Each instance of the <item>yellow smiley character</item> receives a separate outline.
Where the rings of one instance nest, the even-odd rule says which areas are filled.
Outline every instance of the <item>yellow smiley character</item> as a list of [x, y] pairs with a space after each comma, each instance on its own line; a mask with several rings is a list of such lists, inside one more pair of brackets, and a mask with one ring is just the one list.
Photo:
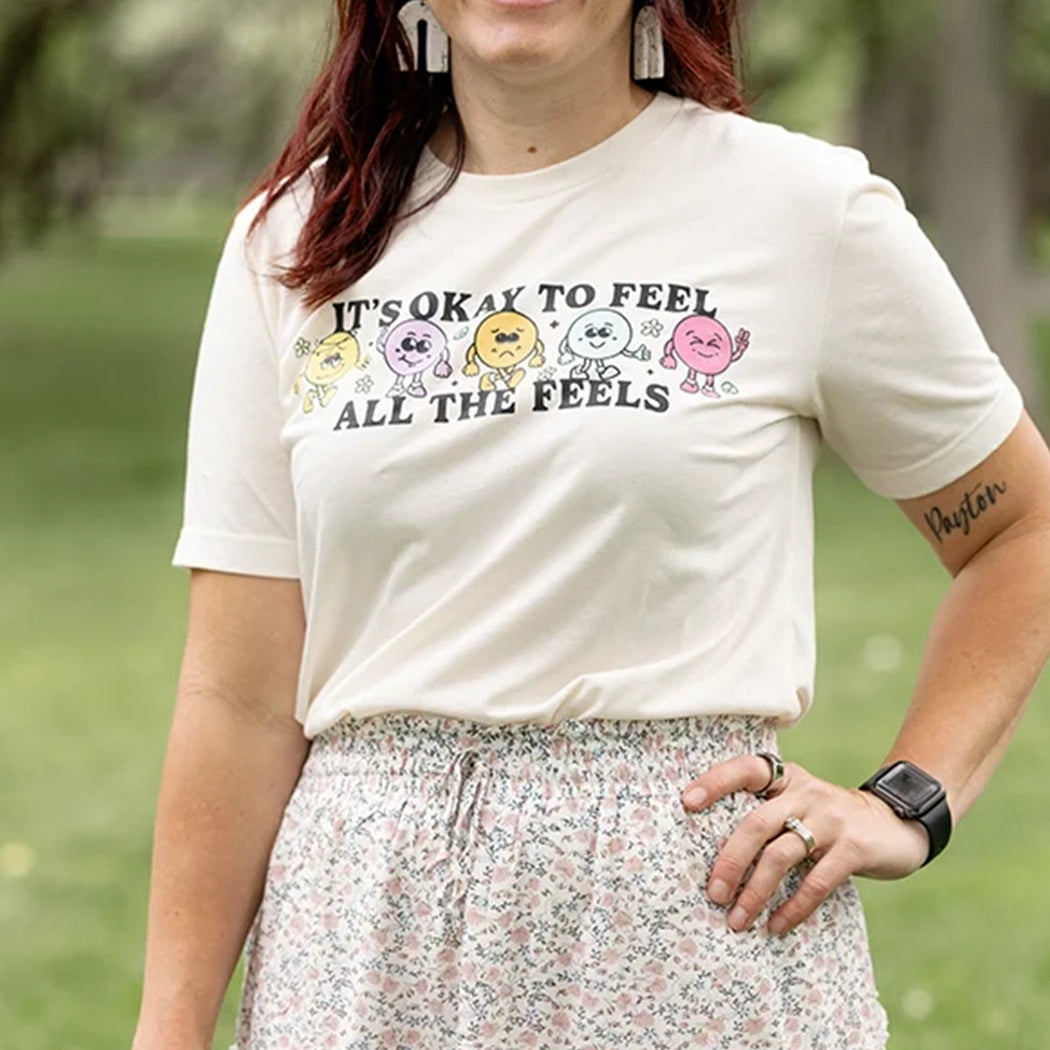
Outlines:
[[295, 381], [293, 392], [299, 394], [306, 387], [303, 402], [303, 411], [308, 413], [314, 409], [314, 396], [321, 407], [326, 406], [337, 389], [336, 382], [344, 376], [355, 366], [363, 368], [367, 363], [367, 359], [361, 360], [359, 343], [351, 333], [340, 331], [328, 336], [309, 352], [303, 370]]
[[481, 375], [479, 386], [480, 390], [494, 390], [498, 381], [502, 381], [506, 388], [514, 388], [525, 376], [525, 369], [516, 367], [528, 358], [530, 367], [540, 367], [544, 364], [543, 345], [538, 336], [537, 326], [529, 317], [514, 311], [503, 311], [487, 315], [477, 327], [473, 342], [467, 352], [463, 374], [473, 376], [479, 373], [479, 359], [489, 370]]

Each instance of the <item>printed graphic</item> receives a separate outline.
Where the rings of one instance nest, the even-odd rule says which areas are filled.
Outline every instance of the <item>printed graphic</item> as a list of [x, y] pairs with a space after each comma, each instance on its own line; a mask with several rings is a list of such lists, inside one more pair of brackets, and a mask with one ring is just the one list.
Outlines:
[[506, 390], [516, 387], [525, 376], [525, 368], [516, 367], [528, 358], [530, 367], [537, 368], [544, 366], [543, 344], [540, 340], [536, 324], [529, 317], [515, 311], [502, 311], [488, 315], [477, 327], [473, 342], [467, 351], [463, 374], [470, 376], [479, 375], [479, 361], [490, 370], [480, 373], [479, 390], [488, 391], [497, 389], [497, 382], [501, 380]]
[[[715, 378], [724, 372], [743, 355], [749, 345], [750, 333], [742, 327], [737, 333], [735, 345], [724, 325], [713, 316], [692, 315], [679, 321], [666, 345], [661, 363], [665, 368], [675, 369], [680, 358], [689, 371], [679, 388], [688, 393], [700, 392], [711, 398], [721, 398], [715, 387]], [[697, 374], [705, 375], [704, 387], [697, 387]]]
[[428, 394], [423, 382], [423, 373], [432, 367], [434, 377], [447, 378], [452, 372], [445, 333], [433, 321], [409, 319], [380, 334], [377, 344], [388, 366], [396, 375], [395, 382], [387, 393], [389, 397], [407, 394], [416, 397], [424, 397]]
[[621, 370], [617, 365], [608, 363], [609, 359], [621, 354], [647, 360], [649, 355], [648, 350], [643, 347], [632, 353], [629, 348], [633, 334], [630, 323], [624, 315], [616, 310], [603, 308], [589, 311], [576, 319], [567, 331], [560, 346], [558, 361], [562, 365], [575, 361], [569, 375], [591, 377], [593, 371], [595, 378], [610, 379], [619, 375]]
[[313, 412], [315, 396], [321, 408], [326, 406], [338, 388], [336, 383], [354, 367], [365, 367], [369, 360], [360, 358], [360, 347], [356, 338], [348, 332], [336, 332], [324, 339], [311, 351], [309, 342], [300, 338], [294, 349], [297, 357], [307, 356], [306, 364], [294, 383], [293, 392], [298, 395], [305, 388], [302, 410], [307, 413]]
[[[685, 365], [686, 376], [676, 387], [688, 395], [703, 394], [705, 398], [737, 397], [742, 392], [726, 374], [750, 349], [751, 330], [740, 327], [734, 337], [709, 303], [710, 289], [677, 283], [614, 281], [599, 283], [515, 285], [496, 290], [453, 288], [408, 289], [401, 296], [338, 299], [329, 304], [334, 316], [317, 313], [311, 325], [331, 325], [311, 339], [305, 330], [292, 346], [299, 370], [293, 385], [305, 414], [327, 409], [334, 431], [411, 424], [421, 419], [438, 426], [522, 411], [547, 412], [611, 408], [660, 413], [673, 409], [675, 390], [656, 373]], [[334, 398], [354, 369], [361, 369], [352, 382], [352, 397]], [[746, 380], [750, 366], [730, 373]], [[549, 360], [545, 341], [558, 348]]]

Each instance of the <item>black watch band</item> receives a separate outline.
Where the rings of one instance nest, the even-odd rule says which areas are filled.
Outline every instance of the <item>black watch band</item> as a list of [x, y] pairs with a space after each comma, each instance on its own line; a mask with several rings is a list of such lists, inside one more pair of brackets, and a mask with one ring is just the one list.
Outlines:
[[901, 760], [881, 769], [861, 785], [859, 789], [869, 791], [886, 802], [901, 819], [915, 820], [922, 824], [929, 837], [929, 852], [922, 866], [930, 863], [948, 844], [952, 830], [952, 818], [948, 805], [946, 791], [939, 781], [908, 761]]

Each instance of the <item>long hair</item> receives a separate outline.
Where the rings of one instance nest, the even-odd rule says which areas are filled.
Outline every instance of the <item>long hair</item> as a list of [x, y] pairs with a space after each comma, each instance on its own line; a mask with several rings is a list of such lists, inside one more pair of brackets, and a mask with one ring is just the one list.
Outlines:
[[[293, 262], [277, 275], [283, 285], [301, 291], [307, 307], [316, 307], [357, 281], [376, 263], [389, 242], [424, 147], [447, 109], [457, 148], [449, 176], [412, 211], [413, 215], [448, 191], [462, 167], [465, 150], [463, 128], [452, 97], [449, 75], [402, 71], [400, 59], [410, 66], [412, 51], [397, 15], [401, 0], [335, 0], [334, 45], [324, 67], [306, 97], [293, 132], [278, 158], [256, 181], [247, 199], [265, 195], [252, 224], [254, 230], [271, 208], [318, 160], [312, 203], [293, 254]], [[712, 108], [748, 113], [734, 67], [734, 36], [737, 32], [737, 0], [654, 0], [665, 43], [665, 77], [652, 85], [676, 96], [692, 98]]]

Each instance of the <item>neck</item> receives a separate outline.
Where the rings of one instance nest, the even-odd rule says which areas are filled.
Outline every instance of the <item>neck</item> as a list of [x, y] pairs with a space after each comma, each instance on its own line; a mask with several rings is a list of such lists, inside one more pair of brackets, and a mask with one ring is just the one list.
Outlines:
[[[475, 67], [453, 54], [451, 65], [452, 89], [465, 134], [466, 146], [464, 171], [481, 174], [513, 174], [535, 170], [563, 161], [594, 146], [620, 129], [647, 106], [653, 95], [628, 77], [628, 56], [598, 77], [591, 69], [582, 74], [530, 84], [501, 79], [490, 71]], [[431, 148], [445, 163], [451, 163], [455, 151], [452, 127], [445, 121], [431, 142]]]

